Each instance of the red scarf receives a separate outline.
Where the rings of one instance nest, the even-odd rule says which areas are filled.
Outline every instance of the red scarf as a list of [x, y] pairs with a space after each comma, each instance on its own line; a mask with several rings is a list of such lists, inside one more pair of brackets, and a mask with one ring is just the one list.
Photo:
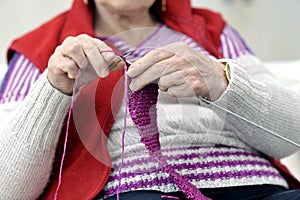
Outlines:
[[[110, 159], [106, 147], [107, 139], [111, 129], [114, 119], [112, 112], [117, 113], [120, 107], [124, 89], [122, 83], [118, 88], [116, 86], [123, 73], [121, 70], [110, 74], [108, 78], [98, 80], [94, 82], [82, 91], [74, 106], [73, 117], [70, 128], [69, 137], [67, 147], [67, 156], [65, 157], [62, 181], [58, 196], [59, 199], [91, 199], [103, 188], [109, 176], [110, 170]], [[59, 44], [68, 36], [75, 36], [84, 33], [94, 37], [93, 25], [92, 21], [93, 17], [93, 11], [80, 0], [74, 0], [72, 8], [65, 12], [31, 32], [13, 42], [10, 47], [7, 56], [9, 61], [15, 51], [24, 55], [43, 72], [46, 69], [49, 58]], [[167, 0], [167, 11], [163, 13], [161, 17], [168, 26], [191, 37], [208, 51], [217, 57], [221, 55], [218, 50], [220, 42], [220, 36], [225, 24], [220, 15], [203, 9], [192, 9], [189, 0]], [[51, 181], [47, 187], [41, 199], [53, 199], [54, 194], [58, 181], [58, 171], [65, 128], [63, 128], [55, 159], [53, 174], [50, 179]], [[76, 120], [77, 116], [81, 119]]]

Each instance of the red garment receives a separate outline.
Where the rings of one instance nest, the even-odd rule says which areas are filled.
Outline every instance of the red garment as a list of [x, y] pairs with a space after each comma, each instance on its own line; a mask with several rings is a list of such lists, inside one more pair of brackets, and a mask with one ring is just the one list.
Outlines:
[[[109, 77], [95, 81], [82, 91], [74, 106], [73, 115], [71, 122], [67, 147], [67, 156], [65, 157], [62, 180], [62, 184], [60, 188], [58, 198], [63, 200], [70, 199], [91, 199], [103, 188], [109, 176], [110, 170], [110, 158], [106, 149], [107, 138], [109, 134], [114, 120], [113, 113], [117, 113], [120, 108], [124, 89], [122, 84], [116, 87], [119, 80], [123, 76], [123, 71], [116, 71], [110, 73]], [[10, 47], [7, 55], [9, 61], [15, 51], [24, 55], [34, 64], [38, 67], [41, 72], [45, 70], [47, 66], [48, 59], [58, 45], [68, 36], [74, 36], [84, 33], [95, 37], [92, 24], [93, 11], [84, 4], [82, 0], [74, 0], [73, 6], [70, 10], [65, 12], [33, 31], [14, 41]], [[167, 12], [163, 13], [162, 18], [165, 23], [173, 29], [187, 34], [200, 44], [213, 55], [220, 57], [218, 50], [220, 42], [220, 36], [225, 24], [220, 15], [203, 9], [191, 9], [189, 0], [167, 0]], [[58, 183], [58, 172], [65, 129], [64, 127], [59, 142], [55, 159], [53, 174], [50, 178], [50, 181], [41, 199], [53, 199], [54, 194]]]

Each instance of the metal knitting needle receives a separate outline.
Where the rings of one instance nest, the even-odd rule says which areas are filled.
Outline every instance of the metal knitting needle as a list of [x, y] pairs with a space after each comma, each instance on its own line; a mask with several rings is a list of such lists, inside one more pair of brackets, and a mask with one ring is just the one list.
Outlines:
[[274, 132], [249, 120], [231, 111], [216, 104], [202, 97], [197, 97], [201, 100], [207, 103], [212, 105], [213, 106], [230, 114], [244, 121], [261, 129], [283, 140], [284, 140], [289, 143], [294, 145], [299, 148], [300, 148], [300, 144], [297, 143]]
[[134, 50], [132, 51], [126, 52], [122, 57], [118, 55], [116, 55], [116, 56], [118, 60], [117, 60], [109, 65], [108, 68], [111, 70], [113, 68], [119, 63], [125, 59], [122, 58], [125, 58], [132, 54]]

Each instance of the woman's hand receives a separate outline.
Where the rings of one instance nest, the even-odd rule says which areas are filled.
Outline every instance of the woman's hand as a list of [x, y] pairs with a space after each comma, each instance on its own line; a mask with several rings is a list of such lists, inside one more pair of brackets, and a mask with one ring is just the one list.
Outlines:
[[[48, 69], [47, 76], [49, 81], [52, 85], [54, 87], [66, 94], [71, 94], [74, 86], [76, 76], [79, 68], [81, 70], [79, 84], [81, 87], [86, 85], [94, 80], [99, 77], [105, 77], [109, 75], [109, 71], [108, 67], [110, 63], [114, 62], [116, 58], [115, 54], [110, 47], [109, 47], [102, 41], [84, 34], [73, 37], [67, 37], [60, 46], [58, 46], [53, 54], [50, 58], [48, 62]], [[116, 69], [120, 65], [125, 65], [120, 62]]]
[[228, 84], [227, 80], [224, 74], [224, 65], [212, 59], [207, 56], [195, 51], [183, 42], [177, 42], [152, 51], [147, 54], [142, 58], [133, 63], [130, 67], [127, 73], [132, 79], [130, 85], [131, 90], [135, 91], [139, 90], [150, 83], [158, 80], [158, 83], [160, 90], [168, 92], [171, 96], [181, 97], [202, 96], [214, 101], [219, 98], [221, 94], [225, 91]]

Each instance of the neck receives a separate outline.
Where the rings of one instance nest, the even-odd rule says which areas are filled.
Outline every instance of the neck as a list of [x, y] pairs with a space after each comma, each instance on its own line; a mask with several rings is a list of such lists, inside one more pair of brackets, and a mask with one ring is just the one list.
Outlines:
[[127, 42], [132, 45], [135, 45], [150, 35], [149, 29], [141, 29], [138, 31], [129, 31], [129, 30], [146, 27], [156, 27], [160, 24], [151, 16], [149, 12], [141, 11], [127, 12], [119, 13], [110, 11], [99, 6], [98, 12], [96, 12], [94, 28], [96, 35], [104, 37], [108, 37], [118, 35]]

